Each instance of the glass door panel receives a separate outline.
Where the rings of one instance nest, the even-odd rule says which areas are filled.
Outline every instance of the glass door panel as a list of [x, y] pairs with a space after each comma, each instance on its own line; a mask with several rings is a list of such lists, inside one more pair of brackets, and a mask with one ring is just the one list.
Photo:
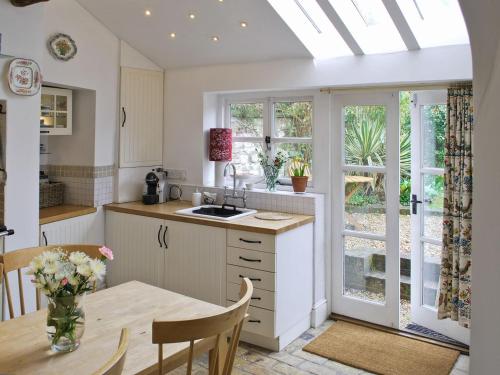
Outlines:
[[339, 151], [334, 158], [333, 169], [334, 183], [334, 249], [333, 312], [378, 324], [396, 327], [398, 320], [398, 301], [399, 295], [398, 280], [398, 225], [397, 212], [399, 177], [399, 151], [398, 142], [399, 126], [397, 112], [398, 96], [393, 93], [379, 93], [375, 94], [341, 94], [333, 96], [334, 136], [334, 149]]

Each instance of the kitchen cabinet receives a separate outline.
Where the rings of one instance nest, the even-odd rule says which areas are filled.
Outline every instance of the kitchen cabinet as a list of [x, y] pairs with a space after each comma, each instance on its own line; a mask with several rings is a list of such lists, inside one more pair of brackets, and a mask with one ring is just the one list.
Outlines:
[[247, 277], [253, 282], [254, 290], [248, 313], [249, 317], [243, 327], [241, 340], [273, 350], [279, 351], [310, 327], [310, 316], [312, 308], [313, 270], [313, 224], [307, 224], [283, 233], [274, 235], [227, 229], [227, 306], [231, 305], [238, 300], [239, 285], [243, 277]]
[[41, 98], [40, 129], [40, 133], [44, 135], [72, 135], [72, 90], [48, 87], [42, 87]]
[[40, 246], [63, 244], [100, 244], [104, 243], [103, 226], [103, 218], [102, 211], [72, 218], [41, 225], [39, 230], [40, 236], [39, 242]]
[[107, 211], [106, 216], [106, 245], [114, 251], [115, 259], [109, 263], [107, 278], [108, 285], [113, 286], [127, 281], [136, 280], [140, 281], [209, 302], [221, 305], [225, 305], [226, 295], [225, 261], [226, 257], [226, 233], [225, 229], [180, 222]]
[[119, 159], [120, 167], [154, 166], [162, 164], [163, 135], [163, 86], [164, 76], [163, 72], [140, 69], [127, 68], [123, 67], [121, 71], [120, 106], [120, 140]]
[[159, 287], [163, 287], [163, 281], [165, 250], [162, 240], [164, 228], [164, 220], [110, 212], [106, 212], [105, 241], [106, 245], [114, 251], [114, 260], [108, 264], [106, 281], [109, 287], [130, 281], [135, 280]]
[[222, 228], [210, 227], [202, 225], [166, 220], [167, 234], [166, 241], [168, 246], [166, 250], [164, 287], [169, 290], [219, 305], [224, 305], [226, 297], [226, 266], [226, 230]]

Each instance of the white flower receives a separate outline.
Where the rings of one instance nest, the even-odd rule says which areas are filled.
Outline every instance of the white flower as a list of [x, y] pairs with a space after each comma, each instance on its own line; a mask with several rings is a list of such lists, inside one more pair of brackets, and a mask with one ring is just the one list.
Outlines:
[[61, 280], [65, 278], [68, 278], [75, 273], [76, 267], [71, 263], [61, 262], [59, 263], [58, 264], [58, 268], [56, 273], [55, 274], [55, 279], [57, 280]]
[[75, 265], [77, 266], [82, 265], [89, 262], [90, 259], [85, 253], [81, 252], [72, 252], [69, 256], [69, 260]]
[[62, 252], [61, 248], [58, 248], [54, 251], [47, 251], [42, 254], [42, 258], [44, 262], [55, 262], [59, 260], [63, 253]]
[[44, 271], [47, 274], [55, 274], [58, 270], [58, 265], [56, 262], [50, 261], [45, 264]]
[[56, 292], [59, 287], [60, 287], [60, 283], [57, 281], [49, 281], [47, 284], [46, 288], [52, 293]]
[[97, 279], [102, 280], [104, 277], [106, 271], [106, 267], [104, 263], [100, 260], [96, 259], [92, 259], [89, 264], [91, 269], [93, 273]]
[[37, 256], [30, 262], [28, 272], [27, 270], [27, 274], [29, 274], [33, 275], [43, 269], [44, 265], [44, 262], [41, 256]]
[[92, 274], [92, 270], [88, 263], [84, 263], [77, 266], [77, 273], [85, 277], [90, 277]]
[[79, 284], [80, 280], [79, 277], [78, 277], [74, 275], [71, 275], [67, 277], [68, 282], [71, 286], [75, 287]]

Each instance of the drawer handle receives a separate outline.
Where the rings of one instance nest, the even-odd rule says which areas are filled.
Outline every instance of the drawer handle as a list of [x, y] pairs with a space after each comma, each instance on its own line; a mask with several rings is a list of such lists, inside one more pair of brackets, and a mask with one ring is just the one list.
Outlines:
[[251, 297], [251, 300], [256, 300], [260, 301], [261, 299], [261, 297]]
[[251, 259], [240, 256], [239, 255], [239, 259], [249, 262], [263, 262], [259, 259]]
[[248, 240], [241, 238], [239, 238], [239, 241], [251, 244], [261, 244], [262, 242], [263, 241], [257, 240]]
[[262, 320], [253, 320], [251, 319], [247, 321], [250, 323], [259, 323], [260, 325], [261, 321]]
[[[248, 277], [249, 280], [252, 281], [256, 281], [260, 282], [263, 280], [260, 278], [252, 278]], [[245, 276], [241, 275], [239, 275], [239, 278], [245, 278]]]

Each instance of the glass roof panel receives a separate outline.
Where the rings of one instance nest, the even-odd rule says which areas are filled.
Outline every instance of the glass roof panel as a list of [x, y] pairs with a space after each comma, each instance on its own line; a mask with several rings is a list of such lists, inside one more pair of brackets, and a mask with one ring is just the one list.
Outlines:
[[381, 0], [329, 0], [329, 1], [362, 49], [365, 54], [396, 52], [407, 50], [407, 49], [399, 33]]
[[421, 48], [450, 45], [463, 44], [469, 44], [467, 29], [457, 0], [396, 0], [403, 13]]
[[351, 55], [353, 54], [343, 39], [315, 0], [267, 0], [269, 3], [297, 36], [313, 56], [318, 59], [323, 59]]

